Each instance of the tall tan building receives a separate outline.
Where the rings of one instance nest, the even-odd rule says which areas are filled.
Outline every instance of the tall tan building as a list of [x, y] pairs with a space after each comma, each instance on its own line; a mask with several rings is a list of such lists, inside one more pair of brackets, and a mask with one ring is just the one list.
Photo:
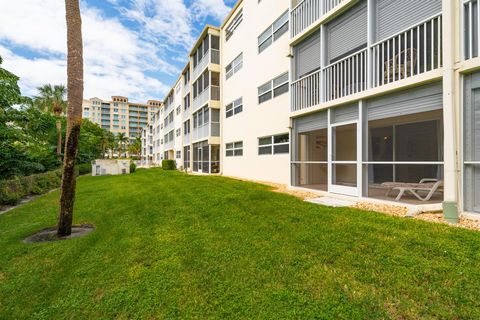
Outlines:
[[160, 109], [162, 102], [155, 100], [150, 100], [145, 104], [130, 102], [127, 97], [117, 96], [112, 96], [112, 100], [108, 101], [102, 100], [96, 97], [83, 101], [82, 109], [83, 109], [82, 117], [88, 119], [114, 134], [123, 133], [131, 139], [140, 137], [142, 130], [151, 120], [155, 111]]

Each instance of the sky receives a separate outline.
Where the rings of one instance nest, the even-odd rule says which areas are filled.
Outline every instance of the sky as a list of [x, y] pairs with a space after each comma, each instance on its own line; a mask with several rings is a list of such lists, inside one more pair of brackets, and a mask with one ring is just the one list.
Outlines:
[[[206, 23], [219, 26], [233, 6], [236, 0], [80, 0], [81, 6], [84, 53], [84, 98], [96, 97], [107, 100], [114, 95], [121, 95], [129, 97], [130, 101], [143, 102], [150, 99], [162, 100], [176, 80], [187, 61], [187, 55]], [[36, 88], [44, 84], [66, 84], [66, 30], [64, 0], [0, 0], [0, 55], [3, 59], [2, 67], [19, 76], [23, 96], [34, 96], [37, 92]]]

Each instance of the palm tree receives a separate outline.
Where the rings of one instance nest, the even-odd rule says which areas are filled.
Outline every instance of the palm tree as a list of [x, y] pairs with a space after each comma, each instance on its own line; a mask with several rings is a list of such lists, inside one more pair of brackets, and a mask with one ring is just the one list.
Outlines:
[[109, 144], [109, 140], [108, 131], [104, 130], [102, 133], [101, 137], [100, 135], [100, 141], [99, 139], [101, 149], [102, 151], [102, 158], [105, 159], [105, 154]]
[[135, 139], [135, 141], [129, 145], [128, 150], [130, 156], [139, 158], [141, 151], [141, 138], [137, 136]]
[[125, 152], [125, 147], [128, 140], [128, 139], [125, 134], [126, 133], [119, 133], [116, 138], [117, 140], [119, 153], [119, 157], [122, 157], [122, 153], [123, 155]]
[[84, 86], [83, 79], [83, 57], [82, 24], [79, 4], [79, 0], [65, 0], [67, 33], [67, 70], [68, 104], [67, 129], [64, 159], [59, 214], [57, 229], [57, 233], [58, 237], [67, 236], [71, 234], [76, 185], [76, 179], [74, 167], [76, 156], [78, 152], [78, 142], [80, 133], [82, 118], [82, 112], [83, 90]]
[[53, 86], [49, 84], [37, 88], [39, 95], [34, 98], [34, 105], [38, 108], [45, 112], [50, 112], [55, 115], [56, 119], [57, 141], [57, 149], [56, 151], [58, 159], [61, 159], [62, 143], [62, 125], [61, 118], [64, 114], [67, 105], [65, 99], [67, 93], [67, 89], [62, 85], [57, 85]]
[[107, 135], [108, 144], [107, 144], [109, 152], [109, 158], [113, 158], [113, 154], [116, 147], [115, 135], [111, 132], [109, 131], [108, 130]]

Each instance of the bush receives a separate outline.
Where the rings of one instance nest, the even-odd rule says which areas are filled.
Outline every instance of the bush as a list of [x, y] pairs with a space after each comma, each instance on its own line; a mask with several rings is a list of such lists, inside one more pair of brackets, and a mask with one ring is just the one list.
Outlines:
[[61, 182], [62, 170], [56, 170], [48, 172], [24, 177], [19, 177], [9, 180], [0, 181], [0, 205], [14, 205], [21, 201], [20, 200], [26, 196], [43, 194], [51, 190], [60, 186]]
[[175, 170], [176, 168], [176, 162], [173, 160], [162, 160], [162, 169], [165, 170]]
[[83, 164], [81, 164], [77, 165], [78, 169], [78, 175], [84, 175], [91, 174], [92, 170], [92, 165], [87, 163]]
[[130, 165], [130, 173], [134, 173], [136, 170], [136, 164], [133, 162], [131, 162]]

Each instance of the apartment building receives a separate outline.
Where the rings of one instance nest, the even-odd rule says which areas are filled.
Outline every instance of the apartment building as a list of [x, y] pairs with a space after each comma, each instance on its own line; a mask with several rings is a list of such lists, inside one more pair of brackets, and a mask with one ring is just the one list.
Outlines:
[[269, 181], [288, 185], [290, 180], [289, 130], [290, 125], [289, 90], [289, 70], [290, 66], [289, 49], [289, 0], [265, 1], [239, 1], [222, 26], [222, 110], [222, 174], [261, 181]]
[[150, 100], [145, 104], [130, 102], [127, 97], [117, 96], [113, 96], [111, 101], [105, 101], [98, 98], [92, 98], [87, 100], [83, 100], [82, 109], [82, 117], [90, 120], [105, 129], [115, 134], [123, 133], [132, 140], [141, 135], [143, 128], [147, 126], [155, 111], [159, 109], [162, 105], [162, 101]]
[[[442, 204], [447, 220], [456, 221], [459, 212], [476, 216], [480, 213], [480, 98], [480, 82], [479, 33], [480, 11], [479, 0], [426, 0], [420, 1], [398, 0], [245, 0], [238, 2], [219, 29], [207, 26], [192, 51], [189, 64], [181, 75], [184, 85], [188, 70], [190, 97], [182, 102], [184, 111], [188, 100], [190, 113], [181, 118], [189, 125], [182, 131], [183, 167], [196, 172], [217, 173], [251, 179], [278, 182], [331, 194], [415, 204]], [[214, 127], [219, 121], [221, 130], [216, 132]], [[214, 46], [218, 38], [219, 48]]]

